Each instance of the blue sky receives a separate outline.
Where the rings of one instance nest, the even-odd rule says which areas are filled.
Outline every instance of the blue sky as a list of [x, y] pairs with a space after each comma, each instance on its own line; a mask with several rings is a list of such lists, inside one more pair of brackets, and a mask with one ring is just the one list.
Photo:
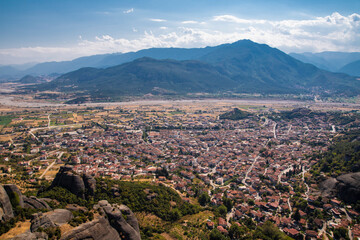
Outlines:
[[135, 51], [146, 48], [155, 47], [197, 47], [212, 46], [246, 38], [278, 48], [286, 52], [353, 51], [360, 51], [360, 1], [334, 0], [286, 0], [271, 1], [267, 0], [180, 0], [105, 0], [101, 1], [87, 0], [0, 0], [0, 64], [14, 64], [19, 63], [70, 60], [77, 57], [96, 54]]

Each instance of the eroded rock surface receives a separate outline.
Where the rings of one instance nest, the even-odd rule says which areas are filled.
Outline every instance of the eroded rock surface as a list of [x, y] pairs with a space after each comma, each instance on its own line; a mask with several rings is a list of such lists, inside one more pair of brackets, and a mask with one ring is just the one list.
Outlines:
[[17, 186], [13, 184], [6, 184], [5, 183], [4, 188], [8, 195], [10, 199], [13, 198], [13, 197], [18, 199], [18, 203], [20, 207], [24, 208], [24, 205], [23, 196], [21, 192]]
[[96, 182], [94, 178], [89, 175], [83, 174], [85, 175], [80, 175], [74, 172], [72, 166], [66, 165], [67, 166], [62, 166], [56, 176], [52, 183], [51, 188], [55, 187], [57, 186], [62, 187], [68, 190], [79, 197], [84, 198], [85, 198], [85, 194], [86, 192], [91, 195], [94, 195], [96, 188]]
[[47, 229], [45, 228], [60, 226], [64, 224], [69, 222], [73, 217], [73, 215], [70, 210], [62, 209], [54, 209], [56, 210], [50, 212], [44, 213], [38, 213], [33, 215], [33, 219], [31, 220], [31, 224], [30, 228], [31, 232], [34, 232], [38, 230], [38, 228]]
[[342, 199], [346, 202], [351, 203], [356, 203], [359, 199], [360, 201], [360, 172], [355, 172], [357, 173], [350, 173], [342, 175], [336, 178], [337, 179], [333, 178], [328, 179], [320, 184], [320, 187], [322, 191], [323, 196], [329, 197], [333, 197], [337, 196]]
[[73, 168], [70, 166], [61, 166], [60, 169], [52, 183], [51, 188], [58, 186], [62, 187], [68, 190], [79, 197], [83, 198], [85, 197], [84, 192], [85, 194], [85, 186], [84, 182], [81, 177], [77, 174], [73, 172]]
[[0, 222], [5, 221], [7, 221], [14, 217], [14, 215], [10, 199], [7, 193], [2, 185], [0, 185]]
[[13, 240], [46, 240], [48, 239], [48, 235], [46, 233], [42, 232], [33, 232], [35, 233], [30, 232], [27, 232], [20, 234], [10, 239]]
[[23, 196], [24, 206], [26, 208], [40, 209], [44, 209], [51, 210], [50, 206], [43, 200], [35, 197], [34, 196], [28, 197]]
[[85, 223], [73, 229], [69, 232], [68, 232], [61, 237], [62, 240], [78, 240], [82, 239], [105, 240], [121, 240], [121, 239], [117, 231], [110, 225], [108, 220], [103, 217], [100, 218], [87, 223]]
[[[125, 239], [134, 240], [141, 240], [140, 233], [138, 222], [133, 212], [127, 206], [123, 205], [117, 206], [119, 205], [111, 205], [106, 201], [103, 201], [99, 202], [100, 207], [101, 207], [109, 220], [111, 226], [115, 229], [116, 229], [119, 234], [121, 238]], [[125, 215], [127, 219], [125, 219], [123, 215]]]

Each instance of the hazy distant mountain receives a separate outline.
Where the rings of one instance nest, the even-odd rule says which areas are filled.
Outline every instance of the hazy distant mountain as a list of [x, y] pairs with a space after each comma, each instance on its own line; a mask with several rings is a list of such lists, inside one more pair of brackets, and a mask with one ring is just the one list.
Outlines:
[[[45, 90], [80, 91], [92, 94], [110, 97], [122, 95], [141, 95], [158, 92], [176, 94], [182, 94], [196, 92], [206, 92], [213, 93], [229, 91], [233, 92], [264, 93], [333, 93], [347, 95], [360, 94], [360, 81], [345, 74], [333, 73], [321, 70], [310, 64], [303, 63], [274, 48], [247, 40], [243, 40], [230, 44], [226, 44], [210, 48], [205, 48], [196, 53], [199, 58], [195, 61], [157, 60], [149, 58], [144, 58], [106, 69], [84, 68], [61, 76], [50, 83], [39, 85], [39, 89]], [[175, 51], [175, 48], [168, 51]]]
[[305, 53], [290, 53], [289, 55], [301, 61], [306, 63], [310, 63], [322, 69], [324, 69], [330, 71], [337, 72], [344, 66], [348, 64], [357, 60], [360, 60], [360, 52], [329, 52], [311, 53], [307, 52]]
[[356, 76], [360, 77], [360, 60], [356, 61], [355, 61], [348, 64], [343, 67], [338, 71], [344, 73], [354, 76]]
[[46, 81], [41, 77], [35, 77], [31, 75], [27, 75], [23, 77], [17, 82], [25, 84], [42, 83]]
[[21, 71], [11, 66], [0, 66], [0, 76], [10, 76], [19, 74]]
[[103, 55], [96, 55], [78, 58], [71, 61], [53, 62], [48, 62], [36, 64], [36, 65], [24, 71], [25, 74], [29, 74], [40, 75], [45, 74], [47, 75], [53, 73], [64, 73], [76, 70], [80, 68], [87, 67], [99, 67], [98, 63], [105, 58], [109, 54], [105, 54]]
[[[132, 61], [139, 58], [146, 57], [157, 59], [192, 60], [197, 59], [207, 53], [212, 51], [213, 47], [208, 47], [204, 48], [193, 48], [189, 49], [181, 48], [154, 48], [142, 50], [136, 52], [107, 54], [90, 56], [78, 58], [71, 61], [49, 62], [40, 63], [22, 71], [15, 70], [11, 73], [8, 69], [5, 76], [23, 76], [27, 74], [38, 75], [48, 75], [54, 73], [59, 73], [61, 74], [76, 70], [85, 67], [93, 67], [100, 68], [109, 67]], [[0, 77], [6, 71], [0, 68]], [[5, 66], [12, 70], [14, 68], [10, 66]]]

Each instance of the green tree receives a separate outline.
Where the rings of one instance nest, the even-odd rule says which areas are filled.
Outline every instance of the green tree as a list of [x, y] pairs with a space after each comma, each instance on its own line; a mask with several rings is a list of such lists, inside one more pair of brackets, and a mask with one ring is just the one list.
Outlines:
[[297, 209], [294, 214], [293, 217], [293, 218], [295, 221], [299, 221], [301, 217], [299, 211], [299, 209]]
[[233, 203], [231, 199], [224, 197], [223, 199], [223, 203], [226, 207], [227, 208], [227, 212], [231, 211], [232, 207], [233, 207]]
[[182, 215], [181, 214], [180, 210], [177, 208], [172, 209], [169, 213], [170, 217], [170, 220], [174, 222], [180, 219]]
[[245, 229], [244, 228], [239, 226], [236, 224], [232, 224], [232, 225], [229, 230], [229, 235], [231, 239], [243, 239], [243, 237], [246, 233]]
[[218, 208], [218, 211], [221, 216], [225, 216], [227, 212], [227, 210], [226, 206], [222, 205], [221, 204]]
[[220, 231], [215, 228], [215, 229], [212, 230], [209, 237], [210, 240], [224, 240], [226, 239], [224, 235], [222, 235]]
[[210, 198], [207, 192], [203, 192], [199, 197], [199, 198], [198, 200], [200, 205], [204, 206], [210, 202]]

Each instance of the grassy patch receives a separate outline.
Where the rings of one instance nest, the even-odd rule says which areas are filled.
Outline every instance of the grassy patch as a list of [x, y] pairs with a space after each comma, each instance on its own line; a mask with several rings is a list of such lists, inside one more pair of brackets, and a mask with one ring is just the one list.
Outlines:
[[14, 116], [10, 116], [6, 115], [7, 116], [0, 116], [0, 125], [9, 125], [7, 124], [11, 123], [12, 119], [16, 118]]

